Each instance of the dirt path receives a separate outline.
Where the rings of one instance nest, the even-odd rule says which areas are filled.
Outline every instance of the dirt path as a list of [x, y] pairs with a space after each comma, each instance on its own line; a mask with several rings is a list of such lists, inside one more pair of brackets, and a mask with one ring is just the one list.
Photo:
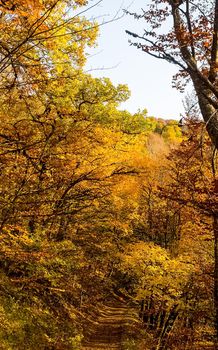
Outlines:
[[136, 334], [140, 327], [140, 322], [137, 315], [137, 310], [132, 307], [125, 304], [119, 301], [115, 300], [109, 304], [105, 305], [100, 308], [96, 317], [89, 321], [89, 325], [85, 331], [83, 345], [81, 350], [103, 350], [112, 349], [121, 350], [125, 349], [123, 345], [126, 339], [132, 337]]

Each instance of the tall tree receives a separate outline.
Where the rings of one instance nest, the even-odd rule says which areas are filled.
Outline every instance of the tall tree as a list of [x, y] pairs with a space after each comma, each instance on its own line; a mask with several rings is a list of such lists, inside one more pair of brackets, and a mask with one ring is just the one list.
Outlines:
[[[185, 77], [189, 76], [193, 83], [198, 99], [200, 108], [210, 137], [215, 147], [218, 148], [218, 117], [217, 113], [218, 99], [217, 74], [218, 60], [218, 41], [217, 37], [218, 25], [218, 1], [211, 0], [205, 3], [205, 1], [173, 0], [152, 0], [148, 10], [139, 15], [130, 13], [138, 18], [144, 18], [149, 27], [144, 30], [144, 34], [140, 35], [127, 31], [127, 33], [140, 40], [132, 43], [143, 51], [156, 58], [168, 61], [177, 65], [180, 69], [180, 76]], [[158, 29], [167, 22], [169, 28], [169, 17], [173, 24], [173, 28], [163, 35]]]
[[[126, 12], [138, 19], [145, 19], [147, 26], [142, 35], [127, 31], [127, 33], [135, 39], [130, 43], [148, 54], [158, 59], [164, 60], [179, 66], [179, 73], [176, 75], [175, 80], [178, 87], [188, 79], [192, 81], [206, 128], [214, 147], [213, 160], [215, 164], [215, 157], [217, 153], [218, 145], [218, 83], [217, 85], [218, 73], [218, 0], [201, 1], [193, 0], [150, 0], [147, 10], [143, 10], [141, 14]], [[215, 269], [214, 273], [215, 285], [214, 295], [216, 314], [216, 328], [218, 331], [218, 206], [214, 206], [213, 211], [213, 222], [215, 253]], [[214, 177], [214, 184], [213, 189], [215, 196], [218, 196], [218, 179], [213, 165]]]
[[80, 68], [85, 61], [84, 47], [87, 45], [92, 45], [96, 38], [97, 30], [97, 25], [89, 21], [82, 15], [84, 11], [79, 12], [79, 7], [88, 3], [84, 0], [73, 1], [61, 0], [56, 0], [36, 1], [30, 0], [26, 1], [20, 0], [16, 2], [12, 0], [6, 1], [1, 0], [0, 3], [0, 31], [1, 35], [0, 46], [0, 86], [1, 90], [17, 87], [22, 88], [22, 93], [28, 86], [28, 91], [34, 89], [39, 82], [63, 78], [69, 78], [69, 68]]

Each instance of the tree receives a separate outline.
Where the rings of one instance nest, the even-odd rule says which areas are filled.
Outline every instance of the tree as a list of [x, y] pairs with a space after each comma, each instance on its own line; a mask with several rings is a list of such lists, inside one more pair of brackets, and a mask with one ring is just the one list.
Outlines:
[[[140, 316], [143, 322], [146, 333], [146, 342], [147, 348], [156, 350], [163, 349], [198, 349], [200, 344], [204, 345], [208, 344], [208, 340], [205, 336], [207, 327], [211, 332], [211, 320], [210, 316], [211, 312], [212, 282], [210, 277], [205, 275], [206, 272], [203, 260], [210, 256], [209, 250], [203, 241], [197, 246], [195, 241], [189, 239], [189, 243], [194, 243], [188, 250], [183, 246], [178, 257], [173, 257], [168, 251], [153, 243], [140, 241], [131, 244], [127, 244], [123, 253], [119, 254], [120, 260], [120, 270], [126, 282], [126, 290], [131, 296], [140, 306]], [[195, 230], [196, 227], [189, 221], [190, 229]], [[184, 230], [187, 230], [188, 225], [184, 226]], [[186, 246], [187, 244], [187, 232], [186, 234]]]
[[[151, 26], [145, 29], [143, 36], [127, 31], [128, 34], [139, 40], [139, 42], [132, 42], [131, 44], [152, 56], [159, 59], [165, 60], [177, 65], [180, 69], [180, 76], [185, 77], [189, 76], [193, 83], [198, 99], [200, 108], [210, 137], [215, 147], [218, 148], [218, 118], [217, 114], [218, 98], [217, 75], [218, 55], [218, 45], [217, 41], [218, 25], [218, 1], [215, 2], [215, 8], [213, 5], [214, 1], [210, 0], [206, 5], [204, 1], [183, 1], [174, 0], [168, 1], [152, 0], [149, 9], [141, 14], [132, 14], [139, 18], [143, 18]], [[158, 29], [167, 22], [167, 26], [171, 26], [168, 22], [169, 17], [173, 22], [173, 29], [171, 29], [165, 34], [159, 33]]]
[[[211, 180], [213, 176], [210, 169], [210, 145], [208, 136], [202, 146], [201, 134], [195, 130], [202, 127], [202, 122], [190, 126], [190, 135], [168, 155], [164, 162], [164, 147], [157, 147], [155, 137], [149, 142], [147, 151], [150, 156], [150, 162], [146, 161], [145, 173], [141, 175], [141, 179], [135, 179], [140, 183], [134, 187], [138, 189], [140, 184], [137, 215], [134, 216], [133, 227], [133, 235], [129, 236], [125, 243], [123, 251], [117, 253], [121, 258], [120, 265], [115, 263], [115, 271], [117, 267], [116, 286], [121, 288], [124, 294], [128, 295], [141, 305], [141, 315], [146, 333], [146, 340], [150, 339], [151, 343], [145, 343], [149, 349], [182, 349], [186, 348], [195, 349], [211, 346], [214, 339], [213, 276], [213, 254], [211, 254], [213, 243], [211, 228], [211, 212], [216, 202], [211, 193]], [[183, 280], [185, 276], [189, 278], [185, 281]], [[175, 285], [177, 290], [174, 296]], [[168, 258], [165, 263], [166, 253]], [[176, 274], [172, 273], [175, 268]]]
[[[191, 78], [198, 101], [199, 107], [205, 123], [206, 128], [212, 142], [214, 149], [214, 159], [216, 155], [218, 147], [218, 84], [217, 86], [218, 72], [218, 1], [211, 0], [206, 2], [205, 1], [175, 0], [152, 0], [148, 6], [148, 10], [143, 11], [141, 14], [126, 12], [134, 16], [138, 19], [144, 19], [148, 25], [143, 35], [127, 31], [136, 41], [130, 43], [150, 55], [158, 59], [165, 60], [178, 66], [180, 71], [175, 78], [175, 82], [178, 88], [186, 80]], [[216, 205], [212, 210], [215, 247], [215, 262], [214, 277], [215, 281], [214, 296], [216, 315], [216, 328], [218, 331], [218, 211]], [[217, 198], [218, 192], [218, 178], [214, 171], [214, 193]], [[163, 32], [160, 31], [161, 26], [164, 26]], [[173, 24], [172, 30], [171, 23]]]
[[[0, 134], [1, 184], [0, 189], [0, 220], [2, 244], [0, 273], [4, 282], [1, 303], [4, 328], [0, 336], [5, 347], [34, 349], [33, 343], [46, 347], [78, 348], [81, 334], [75, 323], [82, 321], [78, 311], [85, 313], [91, 304], [104, 295], [110, 288], [110, 274], [117, 242], [131, 231], [130, 226], [132, 211], [135, 207], [134, 199], [129, 200], [127, 209], [123, 187], [127, 187], [125, 192], [129, 193], [127, 177], [137, 175], [141, 158], [145, 159], [145, 136], [140, 125], [141, 118], [137, 118], [116, 109], [117, 104], [129, 96], [127, 86], [114, 87], [108, 79], [95, 79], [80, 72], [75, 79], [65, 80], [62, 87], [55, 81], [40, 82], [28, 97], [20, 94], [19, 87], [15, 87], [0, 97], [2, 104]], [[113, 121], [112, 125], [107, 123], [106, 117]], [[126, 123], [121, 120], [124, 114]], [[134, 182], [131, 187], [134, 195]], [[18, 337], [13, 336], [15, 330]], [[27, 321], [31, 314], [31, 321]], [[64, 321], [60, 318], [64, 315]]]
[[64, 78], [68, 79], [72, 78], [72, 67], [77, 68], [81, 68], [85, 61], [84, 46], [93, 44], [96, 38], [97, 30], [97, 25], [89, 21], [78, 12], [75, 14], [79, 7], [86, 4], [85, 0], [72, 1], [62, 0], [35, 1], [31, 0], [25, 1], [21, 0], [17, 1], [10, 0], [6, 1], [1, 0], [0, 4], [1, 24], [0, 30], [1, 34], [0, 49], [0, 88], [4, 91], [18, 86], [22, 92], [30, 93], [37, 88], [40, 82], [46, 82], [49, 80], [59, 80]]
[[[1, 168], [0, 203], [1, 256], [0, 273], [2, 281], [0, 315], [3, 325], [0, 335], [2, 346], [6, 348], [19, 349], [23, 348], [30, 349], [40, 346], [44, 348], [79, 348], [81, 329], [77, 326], [91, 302], [96, 301], [109, 284], [109, 268], [113, 255], [113, 236], [110, 229], [111, 214], [109, 209], [116, 200], [115, 186], [119, 186], [126, 176], [137, 173], [134, 158], [139, 148], [143, 150], [144, 138], [140, 141], [136, 140], [142, 129], [136, 116], [135, 130], [131, 130], [132, 116], [126, 112], [117, 111], [117, 105], [128, 97], [129, 91], [123, 84], [115, 88], [108, 79], [95, 79], [83, 73], [82, 68], [85, 59], [84, 48], [86, 44], [93, 44], [98, 29], [82, 16], [73, 15], [73, 10], [86, 1], [0, 1], [1, 20], [0, 31], [2, 40], [0, 44], [0, 76], [1, 100], [0, 150]], [[118, 220], [112, 224], [121, 232], [127, 231], [125, 224], [125, 213], [117, 215]], [[114, 122], [111, 126], [107, 121], [106, 117]], [[87, 307], [82, 309], [84, 299]], [[125, 118], [124, 124], [122, 118], [123, 114]]]

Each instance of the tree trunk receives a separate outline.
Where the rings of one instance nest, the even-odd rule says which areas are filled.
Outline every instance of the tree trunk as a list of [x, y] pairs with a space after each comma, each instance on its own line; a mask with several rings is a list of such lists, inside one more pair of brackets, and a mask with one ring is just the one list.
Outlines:
[[[218, 212], [216, 212], [213, 217], [213, 221], [214, 241], [214, 296], [215, 316], [215, 325], [217, 334], [216, 341], [216, 345], [218, 349]], [[218, 179], [216, 179], [215, 182], [215, 193], [218, 197]]]
[[179, 305], [174, 305], [171, 310], [170, 310], [168, 315], [166, 318], [159, 336], [157, 346], [156, 344], [155, 350], [158, 350], [165, 349], [167, 338], [170, 332], [173, 327], [179, 313], [178, 306]]
[[194, 71], [190, 73], [190, 74], [197, 96], [201, 113], [203, 117], [205, 123], [206, 129], [212, 142], [214, 146], [218, 149], [218, 112], [216, 108], [214, 107], [212, 103], [213, 99], [213, 95], [211, 91], [206, 87], [204, 83], [198, 75], [198, 71]]

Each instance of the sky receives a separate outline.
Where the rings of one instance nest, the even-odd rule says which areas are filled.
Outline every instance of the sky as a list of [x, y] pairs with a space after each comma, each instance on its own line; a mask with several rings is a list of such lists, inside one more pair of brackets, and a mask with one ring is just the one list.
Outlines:
[[[128, 42], [129, 38], [125, 31], [126, 30], [142, 34], [144, 26], [143, 21], [137, 21], [131, 16], [123, 16], [122, 18], [100, 26], [100, 35], [98, 39], [98, 46], [94, 49], [88, 50], [89, 56], [87, 61], [86, 70], [96, 77], [109, 77], [114, 84], [127, 84], [131, 92], [131, 96], [129, 100], [121, 105], [121, 109], [126, 109], [133, 113], [147, 108], [149, 116], [160, 117], [166, 119], [180, 119], [180, 114], [184, 114], [183, 104], [182, 102], [185, 96], [172, 87], [172, 76], [178, 71], [177, 67], [169, 63], [153, 58], [132, 46]], [[122, 9], [128, 8], [129, 12], [140, 12], [142, 7], [145, 10], [148, 0], [102, 0], [99, 4], [86, 12], [85, 15], [88, 19], [95, 18], [101, 23], [110, 20], [115, 16], [123, 13]], [[88, 8], [99, 1], [96, 0], [90, 0]]]

